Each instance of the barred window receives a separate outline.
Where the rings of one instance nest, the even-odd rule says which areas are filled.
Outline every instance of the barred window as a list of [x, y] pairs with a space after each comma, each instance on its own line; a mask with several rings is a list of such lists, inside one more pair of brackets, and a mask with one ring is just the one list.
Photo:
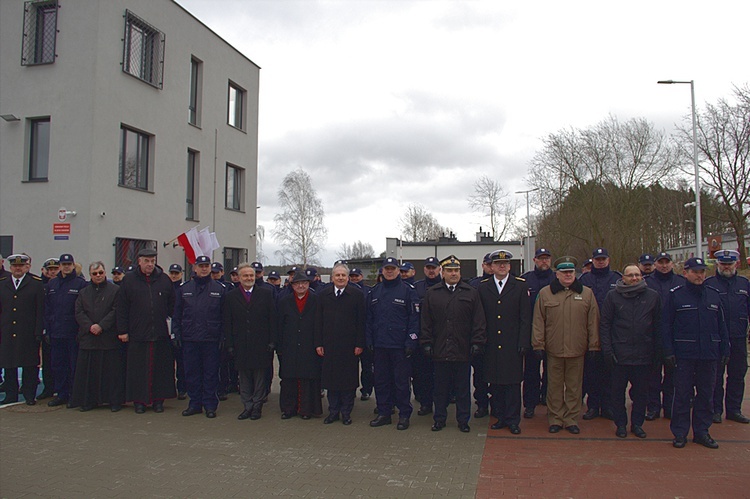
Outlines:
[[123, 126], [121, 128], [121, 148], [119, 160], [119, 185], [142, 190], [149, 190], [149, 177], [150, 149], [152, 136]]
[[164, 34], [128, 10], [126, 10], [122, 67], [123, 71], [161, 89], [163, 85], [163, 71], [165, 38]]
[[43, 0], [25, 1], [24, 10], [24, 28], [22, 46], [22, 65], [31, 65], [50, 64], [55, 62], [55, 51], [56, 45], [58, 0]]
[[223, 266], [226, 274], [229, 274], [233, 268], [237, 266], [242, 262], [248, 261], [248, 250], [245, 248], [237, 248], [225, 247], [224, 250]]
[[131, 265], [136, 265], [138, 252], [143, 249], [157, 249], [157, 241], [151, 240], [144, 240], [127, 238], [115, 237], [115, 265], [123, 268], [124, 269]]

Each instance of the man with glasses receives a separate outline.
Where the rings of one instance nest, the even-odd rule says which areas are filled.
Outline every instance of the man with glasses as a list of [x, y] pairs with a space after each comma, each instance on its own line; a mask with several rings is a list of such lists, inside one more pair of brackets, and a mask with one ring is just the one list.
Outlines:
[[718, 290], [722, 300], [729, 335], [730, 349], [729, 359], [726, 369], [726, 390], [724, 390], [724, 369], [719, 365], [713, 397], [713, 423], [721, 423], [724, 406], [726, 406], [726, 418], [739, 423], [748, 424], [750, 419], [741, 413], [741, 405], [745, 389], [745, 376], [748, 370], [747, 353], [748, 317], [750, 317], [750, 280], [737, 274], [737, 267], [739, 259], [739, 252], [732, 250], [720, 250], [715, 253], [717, 264], [716, 275], [706, 279], [705, 284]]
[[604, 361], [610, 365], [612, 370], [611, 391], [611, 400], [616, 428], [615, 435], [620, 438], [627, 438], [627, 415], [625, 405], [625, 393], [629, 382], [632, 386], [631, 395], [633, 400], [631, 412], [631, 432], [640, 439], [647, 436], [642, 427], [644, 422], [648, 392], [648, 368], [660, 359], [661, 345], [661, 301], [657, 292], [649, 288], [643, 279], [639, 266], [635, 264], [630, 264], [624, 268], [622, 279], [618, 281], [616, 288], [608, 293], [601, 308], [600, 340]]

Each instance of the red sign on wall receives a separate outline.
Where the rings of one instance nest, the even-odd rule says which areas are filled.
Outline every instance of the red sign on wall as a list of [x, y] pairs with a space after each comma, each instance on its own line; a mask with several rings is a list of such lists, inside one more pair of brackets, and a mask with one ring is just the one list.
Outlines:
[[53, 234], [70, 234], [71, 232], [71, 224], [69, 223], [54, 223], [53, 226]]

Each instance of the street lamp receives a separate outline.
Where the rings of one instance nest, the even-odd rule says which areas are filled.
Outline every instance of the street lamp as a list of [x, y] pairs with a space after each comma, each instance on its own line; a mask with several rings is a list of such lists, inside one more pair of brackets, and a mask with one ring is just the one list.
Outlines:
[[527, 220], [527, 233], [526, 244], [524, 245], [525, 253], [524, 263], [530, 267], [531, 255], [530, 248], [527, 248], [530, 238], [530, 214], [529, 193], [534, 192], [539, 190], [539, 188], [532, 189], [523, 191], [515, 191], [516, 194], [526, 194]]
[[700, 181], [698, 161], [697, 150], [697, 136], [696, 115], [694, 85], [694, 80], [687, 81], [661, 80], [657, 84], [689, 84], [691, 91], [692, 117], [693, 151], [693, 157], [695, 181], [695, 213], [696, 235], [696, 257], [702, 257], [702, 228], [701, 215], [700, 192]]

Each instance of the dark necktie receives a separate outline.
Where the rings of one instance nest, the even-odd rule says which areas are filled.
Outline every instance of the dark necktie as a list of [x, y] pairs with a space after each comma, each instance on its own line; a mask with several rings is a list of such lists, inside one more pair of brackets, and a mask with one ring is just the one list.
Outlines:
[[342, 292], [342, 290], [341, 289], [337, 289], [336, 292], [336, 296], [337, 298], [341, 296]]
[[455, 289], [455, 286], [453, 285], [452, 284], [449, 288], [450, 292], [453, 293]]
[[19, 287], [20, 283], [20, 279], [16, 278], [15, 281], [15, 288], [17, 289]]

